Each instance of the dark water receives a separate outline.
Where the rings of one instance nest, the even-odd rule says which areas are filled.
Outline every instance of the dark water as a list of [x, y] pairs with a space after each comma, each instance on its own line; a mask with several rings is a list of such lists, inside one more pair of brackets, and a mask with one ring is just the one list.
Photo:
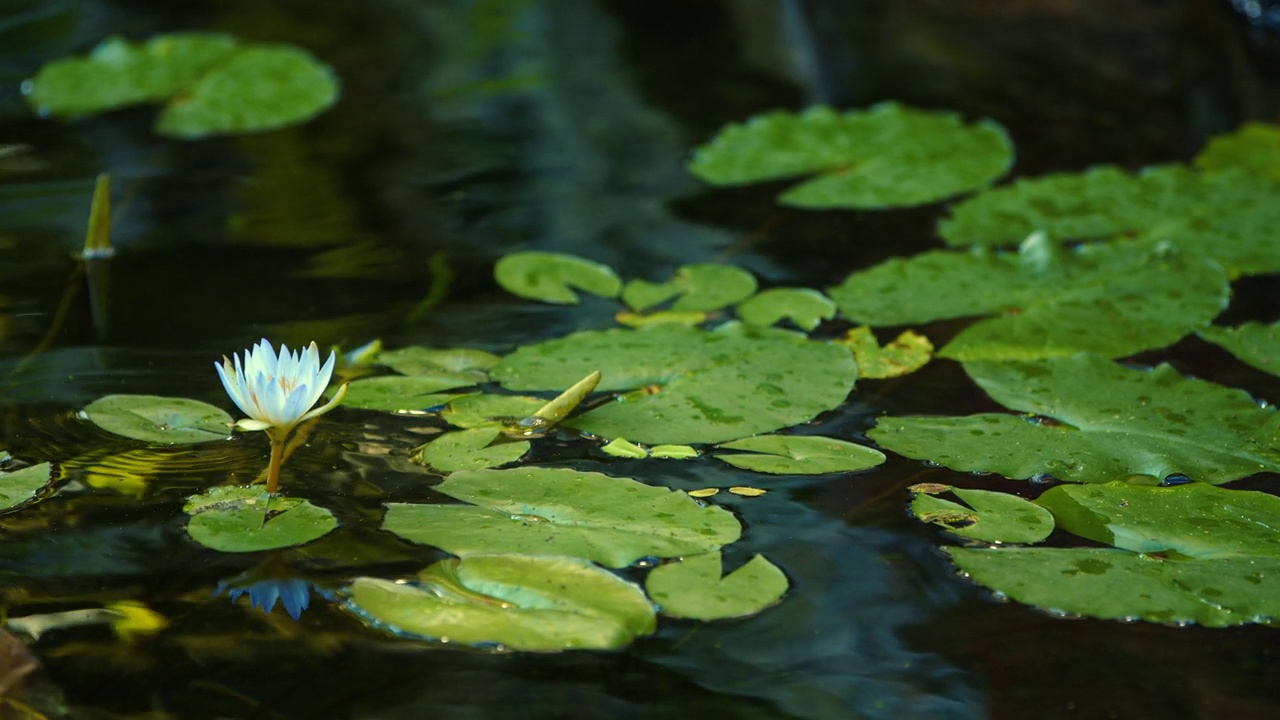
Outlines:
[[[860, 476], [799, 480], [743, 475], [708, 460], [674, 464], [605, 460], [571, 437], [541, 442], [541, 458], [680, 489], [750, 483], [774, 492], [729, 503], [748, 528], [729, 561], [762, 551], [788, 572], [794, 588], [784, 603], [750, 620], [709, 624], [663, 621], [659, 633], [624, 652], [492, 655], [385, 638], [321, 598], [354, 574], [407, 575], [439, 556], [376, 530], [382, 502], [431, 497], [403, 456], [436, 422], [342, 409], [327, 418], [284, 471], [287, 490], [336, 511], [343, 529], [314, 544], [268, 558], [218, 554], [195, 546], [183, 534], [182, 499], [216, 483], [252, 481], [267, 460], [263, 437], [206, 447], [142, 451], [73, 417], [92, 398], [118, 392], [183, 395], [229, 406], [210, 364], [258, 339], [353, 346], [371, 339], [506, 351], [523, 342], [613, 323], [608, 302], [566, 310], [512, 300], [489, 279], [493, 259], [517, 249], [560, 250], [615, 264], [625, 277], [665, 278], [677, 265], [714, 259], [747, 266], [767, 282], [823, 287], [884, 258], [933, 247], [938, 208], [889, 213], [795, 212], [772, 203], [775, 187], [707, 191], [681, 169], [688, 151], [724, 124], [768, 109], [826, 102], [850, 107], [887, 99], [995, 118], [1014, 136], [1022, 175], [1114, 162], [1130, 167], [1189, 158], [1208, 136], [1280, 113], [1280, 70], [1270, 45], [1224, 3], [1087, 0], [907, 2], [480, 0], [159, 4], [100, 0], [0, 0], [0, 224], [0, 447], [27, 461], [61, 461], [59, 496], [0, 519], [0, 603], [13, 617], [140, 600], [172, 622], [163, 633], [126, 645], [96, 626], [52, 630], [33, 646], [45, 669], [34, 690], [45, 712], [58, 717], [415, 718], [725, 717], [730, 718], [1270, 718], [1280, 706], [1280, 669], [1270, 628], [1215, 630], [1061, 619], [1002, 602], [954, 577], [935, 549], [933, 532], [905, 517], [906, 484], [956, 480], [950, 472], [899, 459]], [[344, 100], [309, 125], [258, 136], [190, 142], [160, 140], [149, 132], [153, 110], [133, 110], [68, 124], [30, 118], [15, 88], [46, 59], [87, 48], [104, 36], [195, 28], [303, 45], [336, 67]], [[813, 430], [857, 439], [881, 412], [970, 413], [990, 407], [955, 364], [940, 361], [904, 381], [862, 382], [847, 408], [818, 420]], [[103, 171], [115, 180], [115, 243], [108, 291], [92, 298], [70, 255], [81, 244], [93, 176]], [[213, 596], [220, 583], [280, 568], [317, 586], [299, 622]], [[1196, 340], [1159, 355], [1198, 375], [1280, 400], [1280, 387]], [[1233, 320], [1275, 318], [1275, 284], [1265, 279], [1238, 284]], [[937, 342], [959, 326], [927, 328]]]

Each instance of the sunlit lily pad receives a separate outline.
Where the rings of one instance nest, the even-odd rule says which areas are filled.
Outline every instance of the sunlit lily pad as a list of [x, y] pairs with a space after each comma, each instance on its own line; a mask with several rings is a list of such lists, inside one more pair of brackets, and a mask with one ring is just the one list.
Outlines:
[[978, 362], [965, 364], [970, 376], [1000, 404], [1031, 415], [983, 414], [964, 417], [883, 417], [869, 434], [880, 446], [909, 457], [935, 462], [955, 470], [995, 472], [1011, 478], [1027, 478], [1047, 474], [1066, 481], [1101, 483], [1139, 475], [1160, 479], [1180, 473], [1200, 482], [1219, 484], [1257, 473], [1280, 471], [1280, 450], [1254, 440], [1277, 412], [1272, 408], [1262, 408], [1244, 391], [1186, 378], [1166, 364], [1149, 371], [1126, 368], [1096, 356], [1082, 355], [1028, 362]]
[[458, 555], [503, 552], [562, 555], [586, 558], [610, 567], [624, 567], [646, 556], [671, 557], [712, 551], [739, 538], [740, 526], [735, 516], [717, 507], [703, 507], [683, 493], [650, 486], [628, 479], [558, 468], [523, 468], [507, 470], [457, 471], [433, 489], [474, 505], [389, 503], [382, 528], [414, 542], [432, 545]]
[[761, 555], [755, 555], [744, 565], [722, 577], [722, 558], [719, 552], [687, 557], [678, 562], [664, 564], [652, 570], [646, 580], [646, 590], [664, 615], [702, 620], [717, 620], [753, 615], [778, 602], [788, 589], [789, 583], [783, 572]]
[[378, 355], [378, 362], [404, 375], [415, 376], [445, 377], [456, 376], [460, 379], [466, 378], [476, 382], [483, 382], [487, 380], [487, 370], [501, 360], [499, 356], [480, 350], [461, 348], [439, 349], [413, 346], [382, 352]]
[[624, 437], [637, 442], [659, 444], [715, 443], [772, 431], [806, 421], [845, 402], [857, 373], [850, 353], [842, 347], [810, 341], [793, 333], [772, 329], [755, 329], [732, 323], [712, 331], [665, 325], [636, 330], [587, 331], [539, 344], [523, 346], [492, 369], [491, 376], [512, 390], [560, 390], [597, 368], [604, 375], [598, 390], [636, 390], [617, 400], [570, 419], [566, 424], [606, 438]]
[[805, 330], [813, 330], [824, 320], [828, 320], [834, 317], [836, 313], [835, 303], [825, 295], [818, 291], [806, 288], [773, 288], [762, 292], [741, 303], [737, 308], [738, 315], [745, 323], [762, 327], [771, 326], [785, 319], [789, 319], [797, 326]]
[[888, 101], [867, 109], [841, 113], [821, 106], [798, 114], [780, 111], [754, 117], [745, 123], [728, 125], [711, 142], [698, 149], [688, 169], [704, 181], [718, 185], [735, 185], [819, 174], [816, 178], [794, 187], [779, 198], [781, 203], [808, 208], [883, 208], [911, 206], [934, 202], [985, 186], [1007, 172], [1013, 161], [1012, 143], [1000, 125], [988, 120], [966, 126], [956, 114], [911, 109]]
[[656, 624], [654, 609], [639, 588], [588, 562], [577, 558], [516, 555], [478, 555], [442, 561], [419, 573], [415, 583], [405, 584], [372, 577], [356, 578], [346, 592], [350, 610], [397, 635], [410, 635], [443, 642], [525, 651], [549, 651], [620, 648], [654, 631]]
[[30, 500], [44, 487], [49, 484], [51, 479], [52, 467], [50, 463], [45, 462], [9, 472], [0, 473], [0, 511], [12, 508]]
[[623, 284], [611, 267], [571, 255], [548, 252], [517, 252], [502, 257], [494, 267], [494, 276], [498, 283], [509, 292], [525, 298], [560, 304], [577, 304], [579, 299], [575, 289], [606, 298], [617, 297]]
[[1240, 360], [1254, 368], [1272, 375], [1280, 375], [1280, 322], [1267, 325], [1255, 322], [1251, 322], [1235, 327], [1210, 326], [1198, 331], [1201, 337], [1223, 348]]
[[81, 416], [108, 432], [144, 442], [173, 445], [201, 443], [227, 439], [234, 420], [220, 408], [193, 399], [144, 395], [109, 395], [92, 402], [81, 412]]
[[928, 338], [912, 331], [904, 331], [893, 340], [881, 346], [871, 329], [865, 325], [848, 330], [844, 338], [835, 341], [850, 348], [854, 356], [860, 377], [874, 379], [898, 377], [915, 371], [927, 364], [931, 357], [934, 349]]
[[952, 207], [952, 216], [940, 224], [939, 233], [952, 245], [1015, 245], [1032, 232], [1043, 231], [1054, 241], [1063, 242], [1130, 235], [1149, 240], [1166, 240], [1181, 248], [1214, 258], [1234, 274], [1258, 274], [1280, 272], [1280, 253], [1275, 252], [1274, 228], [1280, 225], [1280, 184], [1246, 170], [1230, 168], [1201, 174], [1180, 166], [1159, 166], [1134, 174], [1112, 167], [1098, 167], [1082, 173], [1058, 174], [1019, 180], [1008, 186], [989, 190]]
[[949, 501], [925, 492], [916, 493], [910, 507], [912, 514], [921, 521], [936, 524], [961, 537], [986, 542], [1015, 543], [1035, 543], [1046, 539], [1055, 528], [1054, 515], [1032, 502], [1011, 494], [981, 490], [957, 488], [941, 486], [965, 504]]
[[472, 380], [450, 373], [435, 376], [408, 376], [390, 375], [360, 379], [350, 383], [343, 405], [354, 408], [395, 412], [418, 411], [444, 404], [455, 398], [457, 394], [443, 394], [439, 391], [468, 387], [476, 383]]
[[322, 537], [338, 525], [331, 511], [316, 506], [305, 500], [268, 495], [263, 489], [256, 487], [221, 486], [211, 488], [203, 494], [189, 498], [183, 509], [191, 518], [187, 527], [188, 534], [201, 545], [222, 552], [253, 552], [301, 545]]
[[1234, 132], [1213, 138], [1195, 158], [1195, 166], [1202, 170], [1242, 169], [1275, 181], [1280, 181], [1280, 125], [1252, 122], [1243, 125]]
[[940, 356], [966, 361], [980, 359], [1025, 359], [1090, 352], [1115, 358], [1169, 345], [1199, 327], [1207, 325], [1228, 304], [1229, 282], [1224, 270], [1214, 261], [1166, 246], [1154, 247], [1139, 243], [1096, 244], [1069, 251], [1059, 249], [1041, 233], [1028, 238], [1017, 253], [935, 251], [904, 259], [894, 259], [854, 274], [830, 293], [848, 319], [875, 326], [909, 325], [950, 318], [994, 316], [971, 324], [942, 349]]
[[622, 290], [621, 297], [628, 306], [636, 310], [643, 310], [677, 297], [671, 309], [678, 313], [714, 311], [742, 301], [750, 297], [758, 287], [755, 278], [750, 272], [737, 267], [712, 263], [681, 266], [671, 281], [664, 283], [653, 283], [642, 280], [634, 280], [627, 283]]
[[425, 465], [443, 473], [461, 470], [490, 468], [516, 461], [530, 449], [529, 441], [517, 441], [490, 446], [501, 434], [501, 428], [493, 426], [462, 430], [446, 433], [427, 444], [419, 455], [419, 460]]
[[502, 395], [482, 393], [476, 393], [457, 398], [450, 402], [441, 414], [443, 419], [452, 425], [462, 428], [473, 428], [500, 424], [505, 421], [531, 416], [545, 405], [546, 401], [539, 398], [519, 395]]
[[1280, 557], [1233, 557], [1210, 560], [1174, 559], [1113, 549], [1082, 549], [1016, 547], [996, 549], [945, 548], [957, 566], [973, 580], [1009, 598], [1047, 610], [1105, 619], [1137, 619], [1166, 623], [1197, 623], [1214, 628], [1280, 619]]
[[762, 435], [720, 444], [721, 449], [745, 451], [740, 453], [716, 453], [716, 458], [737, 467], [753, 471], [789, 475], [804, 475], [859, 471], [880, 465], [885, 461], [885, 456], [878, 450], [829, 437], [788, 435]]

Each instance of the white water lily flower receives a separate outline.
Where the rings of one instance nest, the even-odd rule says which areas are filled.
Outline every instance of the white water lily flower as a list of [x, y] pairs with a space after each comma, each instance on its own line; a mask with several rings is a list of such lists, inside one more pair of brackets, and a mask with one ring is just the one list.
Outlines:
[[320, 367], [318, 346], [313, 342], [304, 350], [292, 354], [283, 343], [277, 355], [268, 341], [263, 338], [259, 345], [244, 352], [244, 362], [239, 356], [223, 357], [222, 364], [214, 363], [226, 391], [237, 406], [249, 417], [236, 422], [237, 428], [245, 430], [264, 430], [281, 435], [280, 439], [299, 423], [326, 413], [341, 403], [346, 393], [345, 383], [329, 402], [319, 408], [311, 409], [323, 394], [329, 383], [335, 363], [335, 354], [331, 352], [325, 364]]

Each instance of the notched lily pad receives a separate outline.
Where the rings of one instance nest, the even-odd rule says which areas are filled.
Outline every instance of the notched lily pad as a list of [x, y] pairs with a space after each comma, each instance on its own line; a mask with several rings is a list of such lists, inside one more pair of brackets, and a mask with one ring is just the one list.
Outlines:
[[798, 184], [778, 199], [785, 204], [809, 208], [850, 208], [867, 209], [914, 206], [937, 201], [983, 187], [1006, 173], [1013, 162], [1013, 146], [1003, 128], [988, 119], [968, 126], [955, 114], [917, 110], [889, 102], [842, 114], [829, 108], [817, 107], [798, 114], [780, 111], [754, 117], [745, 123], [728, 125], [710, 142], [697, 150], [688, 170], [713, 185], [736, 185], [817, 174], [817, 178]]
[[433, 489], [473, 505], [389, 504], [382, 528], [409, 540], [438, 547], [457, 555], [506, 552], [583, 557], [610, 567], [624, 567], [646, 556], [671, 557], [712, 551], [739, 538], [740, 526], [735, 516], [719, 508], [702, 506], [684, 494], [627, 479], [557, 468], [521, 468], [508, 470], [456, 471]]
[[928, 338], [909, 330], [902, 333], [885, 345], [881, 346], [871, 329], [865, 325], [849, 330], [843, 338], [835, 341], [850, 348], [854, 356], [860, 377], [872, 379], [883, 379], [906, 375], [919, 369], [930, 361], [934, 348]]
[[493, 426], [461, 430], [443, 434], [426, 445], [416, 459], [423, 464], [441, 472], [448, 472], [489, 468], [515, 462], [530, 449], [529, 441], [517, 441], [490, 446], [501, 434], [501, 427]]
[[789, 475], [805, 475], [850, 472], [863, 470], [880, 465], [886, 460], [884, 454], [875, 449], [828, 437], [788, 435], [762, 435], [720, 444], [721, 449], [745, 451], [731, 454], [717, 453], [715, 458], [740, 468], [760, 472]]
[[711, 263], [681, 266], [671, 281], [659, 284], [641, 280], [632, 280], [622, 289], [621, 298], [628, 306], [636, 310], [643, 310], [667, 301], [673, 298], [677, 298], [671, 309], [677, 313], [716, 311], [744, 300], [752, 295], [758, 286], [755, 277], [749, 272], [737, 267]]
[[337, 527], [337, 522], [331, 511], [316, 506], [305, 500], [270, 495], [260, 488], [223, 486], [211, 488], [203, 494], [189, 498], [183, 509], [191, 518], [186, 529], [192, 539], [204, 546], [222, 552], [253, 552], [302, 545], [321, 537]]
[[664, 564], [652, 570], [646, 580], [646, 590], [665, 616], [704, 620], [715, 620], [742, 617], [753, 615], [778, 602], [789, 588], [788, 580], [782, 571], [761, 555], [755, 555], [743, 566], [721, 578], [722, 560], [720, 552], [684, 557], [680, 562]]
[[552, 652], [574, 649], [616, 649], [653, 632], [656, 626], [654, 608], [638, 587], [579, 558], [518, 555], [475, 555], [464, 558], [441, 561], [421, 572], [414, 583], [407, 584], [369, 577], [356, 578], [346, 591], [347, 609], [392, 633], [445, 642], [507, 650]]
[[606, 298], [617, 297], [622, 287], [621, 281], [613, 269], [605, 265], [567, 254], [547, 252], [517, 252], [502, 257], [494, 267], [495, 280], [506, 290], [520, 297], [558, 304], [577, 304], [579, 299], [575, 289]]
[[813, 330], [824, 320], [831, 320], [836, 314], [835, 302], [817, 290], [805, 288], [773, 288], [759, 293], [738, 305], [737, 310], [738, 316], [747, 324], [762, 327], [771, 326], [785, 319], [789, 319], [797, 326], [807, 331]]
[[52, 474], [52, 466], [48, 461], [17, 470], [0, 473], [0, 511], [4, 511], [22, 504], [32, 499], [43, 488], [50, 483]]
[[974, 362], [965, 366], [971, 377], [999, 403], [1028, 415], [982, 414], [964, 417], [883, 417], [869, 434], [880, 446], [909, 457], [935, 462], [955, 470], [995, 472], [1010, 478], [1029, 478], [1042, 474], [1074, 482], [1101, 483], [1141, 475], [1158, 480], [1180, 473], [1200, 482], [1219, 484], [1260, 472], [1280, 472], [1280, 449], [1257, 441], [1260, 432], [1275, 418], [1275, 408], [1262, 408], [1244, 391], [1184, 378], [1167, 364], [1148, 371], [1126, 368], [1097, 356], [1085, 354], [1027, 362]]
[[910, 506], [912, 514], [919, 520], [940, 526], [961, 537], [986, 542], [1031, 544], [1042, 541], [1050, 535], [1055, 527], [1054, 516], [1048, 511], [1032, 502], [1011, 494], [981, 490], [943, 487], [943, 491], [949, 491], [965, 504], [949, 501], [924, 492], [917, 493]]
[[234, 422], [228, 414], [219, 408], [193, 399], [145, 395], [108, 395], [92, 402], [81, 411], [80, 416], [108, 432], [144, 442], [172, 445], [192, 444], [228, 439], [231, 433], [230, 429]]
[[468, 379], [475, 383], [485, 382], [488, 378], [486, 370], [501, 361], [499, 356], [480, 350], [461, 348], [438, 349], [415, 346], [380, 352], [377, 361], [401, 374], [410, 376], [445, 377], [455, 376], [459, 379]]

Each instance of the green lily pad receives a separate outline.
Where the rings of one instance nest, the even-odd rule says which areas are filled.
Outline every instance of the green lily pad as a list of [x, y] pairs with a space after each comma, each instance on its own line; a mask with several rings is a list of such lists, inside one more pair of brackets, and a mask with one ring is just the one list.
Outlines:
[[1134, 174], [1112, 167], [1101, 167], [1074, 174], [1060, 174], [1021, 180], [1004, 187], [989, 190], [952, 207], [952, 216], [940, 224], [939, 232], [950, 245], [1014, 245], [1033, 232], [1043, 231], [1057, 243], [1131, 235], [1150, 241], [1165, 240], [1186, 251], [1215, 259], [1233, 274], [1280, 273], [1280, 254], [1274, 250], [1274, 228], [1280, 225], [1280, 184], [1242, 169], [1225, 169], [1201, 174], [1179, 166], [1159, 166]]
[[187, 527], [188, 534], [201, 545], [221, 552], [244, 553], [298, 546], [320, 538], [338, 526], [331, 511], [316, 506], [305, 500], [270, 496], [262, 488], [223, 486], [211, 488], [203, 494], [189, 498], [183, 509], [191, 518]]
[[1051, 611], [1105, 619], [1136, 619], [1165, 623], [1198, 623], [1213, 628], [1280, 619], [1280, 557], [1234, 557], [1209, 560], [1170, 559], [1113, 549], [1013, 548], [992, 549], [945, 548], [955, 563], [969, 578], [1014, 600]]
[[679, 460], [694, 459], [701, 455], [693, 446], [673, 444], [661, 444], [653, 446], [649, 450], [649, 456], [658, 459], [675, 459]]
[[646, 556], [671, 557], [712, 551], [739, 538], [740, 526], [735, 516], [717, 507], [703, 507], [684, 493], [648, 486], [630, 479], [557, 468], [523, 468], [507, 470], [456, 471], [433, 489], [474, 505], [389, 504], [382, 528], [409, 540], [438, 547], [457, 555], [500, 552], [565, 555], [588, 559], [610, 567], [624, 567]]
[[808, 475], [858, 471], [877, 466], [885, 461], [884, 454], [875, 449], [824, 436], [762, 435], [720, 444], [719, 449], [739, 450], [747, 452], [731, 454], [716, 453], [715, 458], [740, 468], [760, 472], [789, 475]]
[[44, 487], [51, 481], [52, 465], [48, 462], [45, 462], [9, 472], [0, 473], [0, 511], [7, 510], [26, 502], [31, 499]]
[[1148, 554], [1168, 552], [1195, 558], [1215, 558], [1241, 556], [1280, 557], [1280, 498], [1266, 493], [1226, 489], [1198, 483], [1167, 487], [1139, 486], [1126, 483], [1109, 483], [1102, 485], [1054, 487], [1040, 496], [1036, 503], [1052, 512], [1061, 528], [1082, 537], [1130, 551]]
[[381, 376], [362, 379], [350, 382], [343, 404], [348, 407], [393, 412], [419, 411], [444, 404], [456, 398], [458, 394], [442, 394], [438, 391], [467, 387], [476, 383], [472, 380], [449, 372], [434, 376]]
[[644, 447], [638, 445], [629, 441], [624, 438], [614, 438], [600, 448], [602, 452], [610, 456], [630, 459], [642, 459], [650, 456], [650, 451]]
[[1235, 132], [1213, 138], [1195, 158], [1195, 165], [1199, 170], [1210, 171], [1229, 169], [1241, 169], [1274, 181], [1280, 181], [1280, 126], [1256, 122], [1242, 124]]
[[1139, 243], [1094, 244], [1070, 252], [1057, 247], [1040, 233], [1027, 239], [1017, 254], [994, 253], [981, 248], [970, 252], [933, 251], [906, 259], [893, 259], [865, 271], [855, 273], [830, 293], [848, 319], [875, 326], [913, 324], [971, 316], [995, 316], [971, 324], [942, 349], [941, 356], [964, 361], [983, 359], [1027, 359], [1090, 352], [1115, 358], [1169, 345], [1200, 326], [1205, 326], [1228, 304], [1229, 280], [1219, 264], [1198, 255]]
[[851, 348], [860, 377], [871, 379], [882, 379], [902, 376], [918, 370], [930, 361], [934, 348], [928, 338], [911, 331], [905, 331], [890, 342], [881, 346], [871, 329], [865, 325], [847, 331], [845, 338], [834, 341]]
[[771, 326], [785, 319], [789, 319], [799, 327], [807, 331], [813, 330], [824, 320], [832, 319], [836, 313], [835, 303], [825, 295], [818, 291], [806, 288], [773, 288], [762, 292], [741, 303], [737, 308], [738, 316], [747, 324], [763, 327]]
[[781, 111], [758, 116], [741, 125], [731, 124], [696, 152], [688, 170], [713, 185], [737, 185], [816, 174], [820, 175], [785, 192], [778, 200], [784, 204], [809, 208], [850, 208], [869, 209], [912, 206], [930, 203], [983, 187], [1006, 173], [1013, 162], [1013, 145], [1004, 130], [989, 119], [966, 126], [956, 114], [917, 110], [889, 102], [842, 114], [822, 106], [797, 114]]
[[655, 610], [638, 587], [578, 558], [516, 555], [478, 555], [438, 562], [420, 573], [412, 585], [372, 577], [356, 578], [346, 592], [348, 609], [397, 635], [411, 635], [453, 644], [493, 646], [511, 650], [552, 652], [573, 649], [616, 649], [656, 630]]
[[964, 505], [936, 497], [931, 493], [918, 492], [910, 505], [911, 512], [918, 520], [938, 525], [961, 537], [987, 542], [1031, 544], [1042, 541], [1051, 534], [1055, 526], [1054, 515], [1039, 505], [1017, 496], [1006, 493], [940, 486], [961, 500]]
[[191, 399], [144, 395], [108, 395], [92, 402], [81, 411], [80, 416], [108, 432], [140, 441], [171, 445], [193, 444], [228, 439], [234, 421], [226, 412], [212, 405]]
[[465, 378], [477, 383], [488, 381], [487, 370], [500, 361], [501, 357], [484, 351], [461, 348], [439, 349], [412, 346], [393, 350], [381, 352], [378, 356], [378, 362], [403, 375], [442, 377], [456, 376], [460, 379]]
[[757, 287], [756, 278], [749, 272], [737, 267], [711, 263], [681, 266], [671, 281], [664, 283], [652, 283], [642, 280], [629, 281], [621, 292], [622, 301], [635, 310], [644, 310], [679, 296], [671, 308], [675, 313], [702, 312], [718, 310], [751, 297]]
[[757, 329], [730, 323], [711, 331], [666, 324], [637, 330], [584, 331], [543, 343], [521, 347], [492, 369], [491, 377], [512, 390], [558, 390], [598, 368], [603, 376], [598, 390], [637, 390], [569, 420], [564, 424], [607, 438], [626, 437], [636, 442], [659, 444], [715, 443], [772, 431], [807, 421], [820, 413], [842, 405], [851, 389], [857, 373], [850, 353], [842, 347], [810, 341], [793, 333], [772, 329]]
[[1280, 472], [1280, 450], [1254, 440], [1277, 413], [1273, 408], [1262, 408], [1246, 392], [1198, 380], [1188, 380], [1167, 364], [1149, 371], [1130, 369], [1093, 355], [1081, 355], [1028, 362], [978, 362], [965, 364], [970, 376], [1000, 404], [1031, 415], [983, 414], [964, 417], [883, 417], [869, 434], [880, 446], [909, 457], [935, 462], [955, 470], [995, 472], [1010, 478], [1028, 478], [1043, 474], [1074, 482], [1103, 483], [1139, 475], [1160, 479], [1182, 473], [1197, 481], [1219, 484], [1260, 472]]
[[301, 49], [287, 46], [244, 44], [229, 36], [209, 33], [175, 33], [157, 36], [141, 44], [114, 37], [104, 41], [87, 56], [56, 60], [42, 67], [28, 87], [28, 101], [39, 114], [63, 117], [82, 116], [142, 103], [168, 102], [155, 127], [160, 134], [188, 138], [266, 130], [303, 122], [331, 106], [338, 96], [338, 84], [329, 68]]
[[1255, 322], [1251, 322], [1235, 327], [1210, 326], [1199, 330], [1199, 336], [1223, 348], [1240, 360], [1254, 368], [1272, 375], [1280, 375], [1280, 322], [1267, 325]]
[[685, 557], [678, 562], [664, 564], [652, 570], [646, 580], [646, 590], [665, 616], [703, 620], [715, 620], [751, 616], [778, 602], [790, 587], [785, 574], [762, 555], [754, 555], [744, 566], [721, 578], [722, 560], [720, 552]]
[[441, 414], [442, 419], [455, 427], [472, 428], [491, 426], [502, 424], [507, 419], [530, 417], [545, 405], [546, 401], [537, 397], [480, 393], [476, 393], [458, 398], [450, 402]]
[[548, 252], [517, 252], [502, 257], [496, 264], [494, 270], [495, 279], [504, 289], [520, 297], [558, 304], [576, 304], [580, 301], [574, 288], [598, 296], [608, 298], [617, 297], [622, 287], [621, 281], [611, 267], [571, 255]]
[[494, 426], [468, 429], [445, 433], [425, 446], [418, 457], [422, 463], [438, 471], [444, 472], [495, 467], [516, 461], [530, 449], [529, 441], [520, 441], [488, 446], [501, 435], [501, 428]]

